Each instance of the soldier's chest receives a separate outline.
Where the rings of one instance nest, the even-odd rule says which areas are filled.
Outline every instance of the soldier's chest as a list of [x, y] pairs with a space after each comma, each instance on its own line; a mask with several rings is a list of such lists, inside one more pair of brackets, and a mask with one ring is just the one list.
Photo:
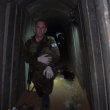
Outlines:
[[41, 52], [39, 51], [45, 50], [50, 48], [51, 43], [49, 41], [43, 42], [44, 41], [40, 42], [32, 42], [29, 47], [29, 51], [32, 53]]
[[36, 53], [38, 48], [40, 44], [35, 42], [32, 42], [29, 47], [29, 51], [32, 53]]

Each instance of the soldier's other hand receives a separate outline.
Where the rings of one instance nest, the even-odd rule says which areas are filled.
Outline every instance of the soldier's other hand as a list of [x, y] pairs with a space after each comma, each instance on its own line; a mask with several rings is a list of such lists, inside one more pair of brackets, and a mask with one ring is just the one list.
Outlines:
[[55, 76], [54, 75], [52, 68], [49, 66], [47, 66], [43, 72], [43, 75], [46, 76], [47, 79], [50, 79]]
[[47, 65], [52, 61], [52, 57], [49, 57], [48, 54], [46, 54], [39, 56], [37, 59], [38, 61]]

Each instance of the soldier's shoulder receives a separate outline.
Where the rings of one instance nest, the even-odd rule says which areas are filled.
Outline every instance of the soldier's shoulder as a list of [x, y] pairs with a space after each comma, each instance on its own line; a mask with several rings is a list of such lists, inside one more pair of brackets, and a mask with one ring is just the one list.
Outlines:
[[25, 45], [30, 45], [32, 43], [33, 39], [34, 38], [32, 38], [28, 39], [25, 43]]

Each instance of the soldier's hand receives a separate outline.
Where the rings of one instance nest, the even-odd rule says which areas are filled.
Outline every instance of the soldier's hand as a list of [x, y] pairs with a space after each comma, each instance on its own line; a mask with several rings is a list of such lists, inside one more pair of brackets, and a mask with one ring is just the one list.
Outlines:
[[49, 66], [47, 66], [43, 72], [43, 75], [46, 76], [47, 79], [50, 79], [55, 76], [54, 75], [52, 68]]
[[47, 65], [52, 61], [52, 57], [49, 57], [48, 54], [46, 54], [39, 56], [37, 59], [38, 61]]

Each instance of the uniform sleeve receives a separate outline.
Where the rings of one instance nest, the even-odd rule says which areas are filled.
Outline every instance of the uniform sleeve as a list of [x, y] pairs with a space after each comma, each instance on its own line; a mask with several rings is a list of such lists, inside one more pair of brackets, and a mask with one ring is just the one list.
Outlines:
[[49, 39], [49, 46], [50, 54], [48, 51], [49, 56], [53, 57], [52, 58], [52, 60], [49, 65], [50, 66], [55, 70], [57, 70], [58, 65], [60, 57], [60, 54], [59, 49], [56, 42], [54, 38], [53, 37]]

